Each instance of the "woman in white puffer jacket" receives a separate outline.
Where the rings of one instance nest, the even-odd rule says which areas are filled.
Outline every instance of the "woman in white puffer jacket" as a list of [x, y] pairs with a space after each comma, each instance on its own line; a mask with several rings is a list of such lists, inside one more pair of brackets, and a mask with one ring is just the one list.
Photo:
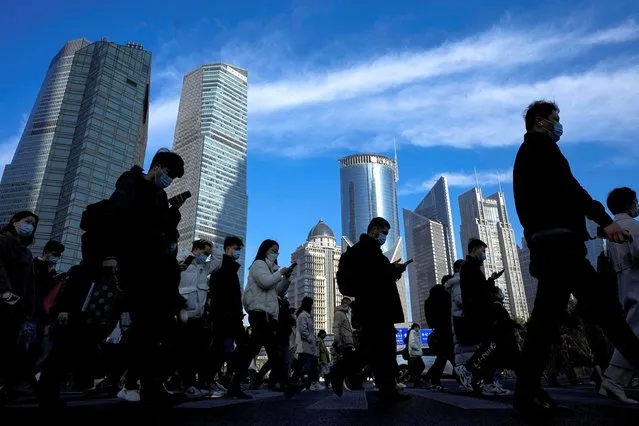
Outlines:
[[279, 307], [278, 296], [284, 297], [290, 284], [289, 279], [293, 268], [279, 268], [277, 261], [279, 253], [279, 244], [273, 240], [266, 240], [260, 245], [255, 259], [249, 270], [248, 282], [243, 297], [243, 305], [248, 314], [248, 318], [252, 329], [251, 338], [251, 348], [252, 356], [256, 356], [263, 345], [266, 349], [269, 360], [273, 361], [271, 375], [275, 375], [277, 381], [283, 384], [287, 384], [288, 375], [285, 371], [284, 360], [280, 353], [276, 334], [278, 327]]

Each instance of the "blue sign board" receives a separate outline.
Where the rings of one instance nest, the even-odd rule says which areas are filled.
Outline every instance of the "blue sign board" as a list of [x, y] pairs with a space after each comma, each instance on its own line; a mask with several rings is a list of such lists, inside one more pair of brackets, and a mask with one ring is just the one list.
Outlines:
[[[396, 346], [404, 346], [404, 341], [408, 334], [409, 330], [408, 328], [398, 328], [396, 335]], [[420, 329], [421, 345], [428, 345], [428, 336], [432, 333], [432, 329]]]

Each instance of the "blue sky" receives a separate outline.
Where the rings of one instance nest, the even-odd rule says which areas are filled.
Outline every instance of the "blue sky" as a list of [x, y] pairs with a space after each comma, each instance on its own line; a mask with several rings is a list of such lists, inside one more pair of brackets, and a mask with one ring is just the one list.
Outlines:
[[362, 1], [350, 0], [291, 1], [241, 0], [236, 2], [206, 1], [27, 1], [4, 4], [0, 20], [0, 51], [4, 66], [0, 68], [0, 167], [11, 160], [25, 118], [31, 108], [50, 60], [66, 40], [83, 37], [93, 40], [105, 37], [120, 43], [137, 41], [153, 52], [151, 115], [148, 154], [163, 146], [171, 146], [183, 73], [207, 62], [225, 61], [249, 69], [249, 200], [248, 249], [250, 257], [264, 238], [278, 239], [285, 257], [304, 241], [309, 229], [322, 217], [338, 235], [340, 228], [338, 157], [360, 150], [392, 154], [393, 139], [397, 139], [400, 168], [399, 207], [414, 208], [437, 176], [448, 174], [457, 235], [459, 227], [457, 196], [474, 185], [473, 168], [477, 171], [486, 196], [494, 192], [500, 175], [518, 238], [522, 236], [513, 206], [510, 170], [523, 133], [522, 110], [533, 99], [546, 98], [558, 101], [565, 130], [561, 145], [577, 176], [594, 197], [601, 199], [616, 185], [635, 185], [639, 143], [639, 4], [635, 1], [510, 1], [472, 2], [461, 0]]

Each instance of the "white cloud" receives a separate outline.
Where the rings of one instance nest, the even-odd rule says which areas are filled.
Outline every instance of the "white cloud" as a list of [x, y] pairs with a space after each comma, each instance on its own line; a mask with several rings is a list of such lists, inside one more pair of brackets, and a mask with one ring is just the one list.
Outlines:
[[13, 158], [14, 154], [27, 122], [28, 118], [28, 114], [24, 113], [21, 117], [21, 119], [19, 127], [15, 134], [4, 140], [0, 142], [0, 179], [4, 172], [5, 166], [11, 162]]
[[478, 181], [480, 186], [488, 185], [491, 186], [503, 183], [512, 183], [512, 168], [507, 170], [495, 170], [479, 171], [470, 173], [464, 172], [446, 172], [438, 173], [426, 180], [419, 182], [408, 183], [398, 190], [399, 195], [408, 195], [418, 193], [425, 193], [429, 191], [441, 176], [445, 176], [449, 187], [456, 187], [469, 188], [475, 186]]
[[[331, 58], [329, 67], [313, 51], [297, 63], [284, 35], [277, 33], [251, 44], [234, 40], [221, 49], [224, 59], [249, 69], [249, 144], [252, 152], [295, 157], [326, 155], [337, 152], [391, 148], [390, 141], [396, 137], [399, 143], [424, 147], [449, 146], [458, 148], [507, 146], [519, 143], [523, 130], [522, 112], [526, 105], [534, 99], [549, 98], [559, 102], [566, 131], [564, 141], [593, 141], [629, 145], [639, 129], [639, 102], [639, 59], [628, 46], [636, 46], [639, 35], [639, 25], [632, 20], [604, 29], [564, 28], [553, 25], [530, 27], [495, 27], [483, 33], [429, 48], [378, 55], [355, 63], [347, 63]], [[181, 58], [161, 71], [158, 78], [162, 85], [161, 96], [152, 102], [148, 152], [160, 146], [171, 146], [179, 101], [181, 76], [196, 64], [206, 63], [216, 56], [209, 54], [202, 58]], [[595, 52], [598, 62], [592, 61], [590, 52]]]

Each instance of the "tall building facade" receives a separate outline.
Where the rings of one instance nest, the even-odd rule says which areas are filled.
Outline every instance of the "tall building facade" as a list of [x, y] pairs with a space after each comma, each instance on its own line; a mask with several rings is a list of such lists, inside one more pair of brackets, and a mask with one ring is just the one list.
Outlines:
[[292, 255], [292, 262], [298, 263], [291, 278], [291, 284], [287, 294], [291, 307], [299, 307], [304, 297], [308, 296], [314, 298], [313, 311], [314, 324], [316, 332], [322, 329], [332, 335], [335, 307], [341, 303], [342, 296], [339, 292], [335, 277], [337, 272], [338, 264], [342, 251], [338, 245], [333, 232], [327, 224], [320, 220], [309, 232], [306, 242], [298, 248]]
[[457, 256], [448, 188], [446, 177], [442, 176], [427, 194], [414, 211], [403, 209], [404, 225], [404, 233], [406, 242], [407, 258], [415, 260], [408, 267], [412, 319], [424, 327], [426, 323], [423, 305], [433, 285], [440, 283], [443, 276], [452, 272], [453, 264]]
[[108, 197], [112, 194], [116, 180], [124, 171], [135, 165], [142, 165], [146, 148], [148, 124], [151, 54], [136, 43], [121, 45], [103, 39], [92, 43], [84, 39], [67, 42], [52, 60], [11, 163], [6, 166], [0, 185], [0, 220], [5, 223], [14, 212], [21, 210], [32, 210], [41, 217], [33, 250], [37, 255], [49, 239], [56, 239], [67, 246], [59, 269], [64, 270], [81, 260], [80, 236], [82, 232], [79, 228], [81, 215], [87, 205]]
[[467, 255], [467, 243], [472, 238], [479, 238], [487, 244], [487, 258], [484, 262], [484, 271], [487, 276], [505, 269], [504, 275], [498, 279], [497, 284], [503, 291], [505, 296], [505, 305], [512, 316], [525, 321], [529, 316], [518, 252], [513, 229], [508, 218], [504, 194], [500, 191], [484, 199], [480, 189], [476, 187], [459, 196], [459, 202], [461, 221], [461, 238], [464, 254]]
[[[382, 248], [386, 256], [392, 261], [400, 259], [403, 253], [402, 240], [400, 235], [397, 196], [396, 188], [398, 176], [397, 161], [379, 154], [356, 154], [340, 159], [341, 208], [343, 241], [342, 249], [345, 249], [358, 241], [361, 234], [366, 233], [370, 221], [375, 217], [383, 217], [390, 223], [391, 228], [386, 241]], [[404, 276], [397, 283], [404, 314], [406, 318], [408, 314]]]
[[[587, 257], [589, 261], [596, 270], [597, 267], [597, 263], [599, 255], [606, 250], [606, 240], [601, 238], [594, 238], [586, 242], [587, 253]], [[586, 218], [586, 227], [588, 234], [592, 237], [596, 237], [596, 234], [598, 225], [591, 220]]]
[[[193, 195], [181, 209], [182, 219], [179, 226], [180, 238], [180, 247], [189, 249], [194, 240], [202, 238], [210, 240], [221, 250], [225, 237], [234, 235], [246, 240], [248, 200], [247, 189], [247, 105], [248, 71], [222, 62], [201, 66], [185, 75], [183, 84], [175, 132], [173, 150], [182, 156], [185, 162], [185, 175], [170, 187], [170, 196], [189, 190]], [[244, 251], [242, 251], [241, 264], [245, 263]], [[240, 269], [240, 276], [243, 283], [244, 270]]]
[[519, 257], [526, 297], [529, 313], [532, 313], [537, 290], [537, 279], [530, 274], [530, 252], [526, 240], [522, 237], [521, 247], [518, 247]]

